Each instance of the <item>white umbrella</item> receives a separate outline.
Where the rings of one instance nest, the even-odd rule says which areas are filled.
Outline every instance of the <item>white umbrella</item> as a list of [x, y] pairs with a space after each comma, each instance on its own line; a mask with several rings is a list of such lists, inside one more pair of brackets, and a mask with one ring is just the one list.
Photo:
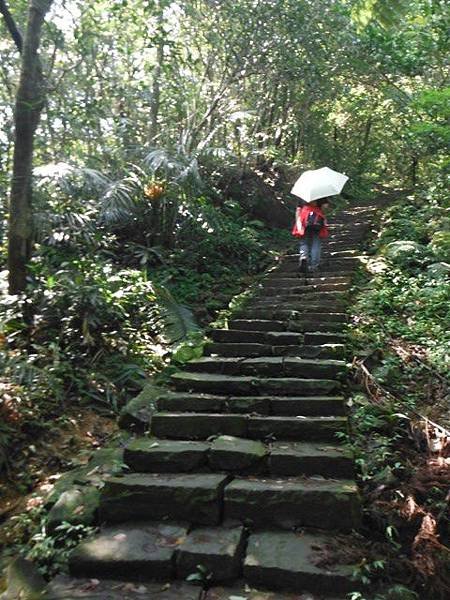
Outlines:
[[348, 177], [327, 167], [318, 169], [305, 171], [296, 182], [292, 188], [291, 193], [303, 199], [308, 203], [321, 198], [339, 194], [347, 181]]

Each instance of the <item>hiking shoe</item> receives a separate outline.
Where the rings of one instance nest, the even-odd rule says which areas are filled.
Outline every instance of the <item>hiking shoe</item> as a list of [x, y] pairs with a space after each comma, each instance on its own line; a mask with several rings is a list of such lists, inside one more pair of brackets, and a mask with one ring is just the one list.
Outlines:
[[308, 267], [307, 260], [305, 259], [301, 259], [299, 262], [299, 273], [305, 273], [305, 275], [308, 271]]

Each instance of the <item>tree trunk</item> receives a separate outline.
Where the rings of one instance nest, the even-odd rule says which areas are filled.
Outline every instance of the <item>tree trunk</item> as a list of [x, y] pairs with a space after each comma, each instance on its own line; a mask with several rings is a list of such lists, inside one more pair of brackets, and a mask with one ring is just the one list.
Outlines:
[[7, 27], [16, 45], [19, 52], [22, 52], [23, 43], [22, 36], [4, 0], [0, 0], [0, 12], [3, 16]]
[[357, 176], [362, 174], [366, 166], [366, 157], [369, 144], [370, 135], [373, 123], [372, 117], [368, 117], [364, 129], [364, 134], [362, 144], [358, 150], [359, 158], [357, 172]]
[[411, 162], [411, 182], [413, 187], [415, 187], [417, 183], [417, 174], [419, 162], [417, 155], [413, 155]]
[[148, 137], [151, 145], [155, 144], [157, 133], [158, 135], [158, 118], [160, 103], [160, 84], [162, 68], [164, 57], [164, 43], [162, 39], [158, 42], [157, 53], [157, 59], [153, 75], [152, 92], [150, 107], [150, 124]]
[[26, 31], [23, 46], [20, 79], [16, 98], [15, 113], [15, 139], [13, 163], [13, 174], [10, 197], [9, 231], [8, 250], [9, 290], [12, 295], [24, 291], [26, 286], [27, 264], [30, 257], [32, 237], [32, 194], [31, 185], [34, 136], [45, 100], [45, 89], [41, 63], [38, 54], [42, 25], [46, 14], [52, 4], [52, 0], [30, 0]]

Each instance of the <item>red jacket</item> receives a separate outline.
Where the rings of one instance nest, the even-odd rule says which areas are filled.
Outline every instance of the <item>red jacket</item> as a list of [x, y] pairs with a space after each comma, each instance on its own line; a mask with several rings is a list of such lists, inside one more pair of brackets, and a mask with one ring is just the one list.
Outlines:
[[307, 220], [311, 212], [324, 219], [324, 225], [319, 232], [319, 237], [324, 238], [328, 237], [329, 233], [328, 231], [326, 218], [324, 214], [320, 208], [314, 205], [306, 204], [305, 205], [296, 209], [295, 222], [292, 230], [292, 234], [296, 237], [303, 237], [305, 233], [305, 229]]

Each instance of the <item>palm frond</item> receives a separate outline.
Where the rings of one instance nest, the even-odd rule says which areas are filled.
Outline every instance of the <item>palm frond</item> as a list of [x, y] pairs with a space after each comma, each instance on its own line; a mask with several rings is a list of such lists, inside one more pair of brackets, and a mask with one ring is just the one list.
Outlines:
[[130, 171], [128, 176], [120, 180], [112, 182], [107, 186], [106, 190], [101, 199], [100, 219], [107, 224], [128, 221], [134, 213], [136, 206], [136, 195], [142, 187], [142, 182], [136, 170]]
[[192, 311], [184, 305], [177, 303], [170, 291], [166, 287], [154, 285], [154, 291], [156, 300], [159, 310], [161, 324], [162, 323], [164, 336], [170, 344], [174, 344], [178, 343], [186, 338], [189, 334], [199, 330], [199, 326], [195, 321]]
[[91, 168], [78, 166], [63, 162], [51, 163], [34, 168], [33, 175], [39, 179], [38, 187], [44, 187], [49, 184], [56, 184], [64, 190], [70, 193], [72, 190], [75, 178], [83, 183], [91, 186], [98, 191], [104, 190], [111, 182], [109, 178], [97, 170]]
[[153, 175], [162, 175], [165, 179], [180, 183], [190, 178], [200, 184], [201, 180], [198, 165], [197, 156], [194, 154], [189, 156], [180, 150], [174, 153], [170, 153], [164, 149], [152, 149], [143, 159], [143, 163], [148, 166]]
[[34, 237], [37, 242], [46, 242], [53, 245], [65, 240], [75, 237], [82, 239], [89, 245], [94, 242], [95, 223], [90, 212], [83, 213], [77, 212], [56, 213], [51, 210], [40, 210], [33, 214]]

